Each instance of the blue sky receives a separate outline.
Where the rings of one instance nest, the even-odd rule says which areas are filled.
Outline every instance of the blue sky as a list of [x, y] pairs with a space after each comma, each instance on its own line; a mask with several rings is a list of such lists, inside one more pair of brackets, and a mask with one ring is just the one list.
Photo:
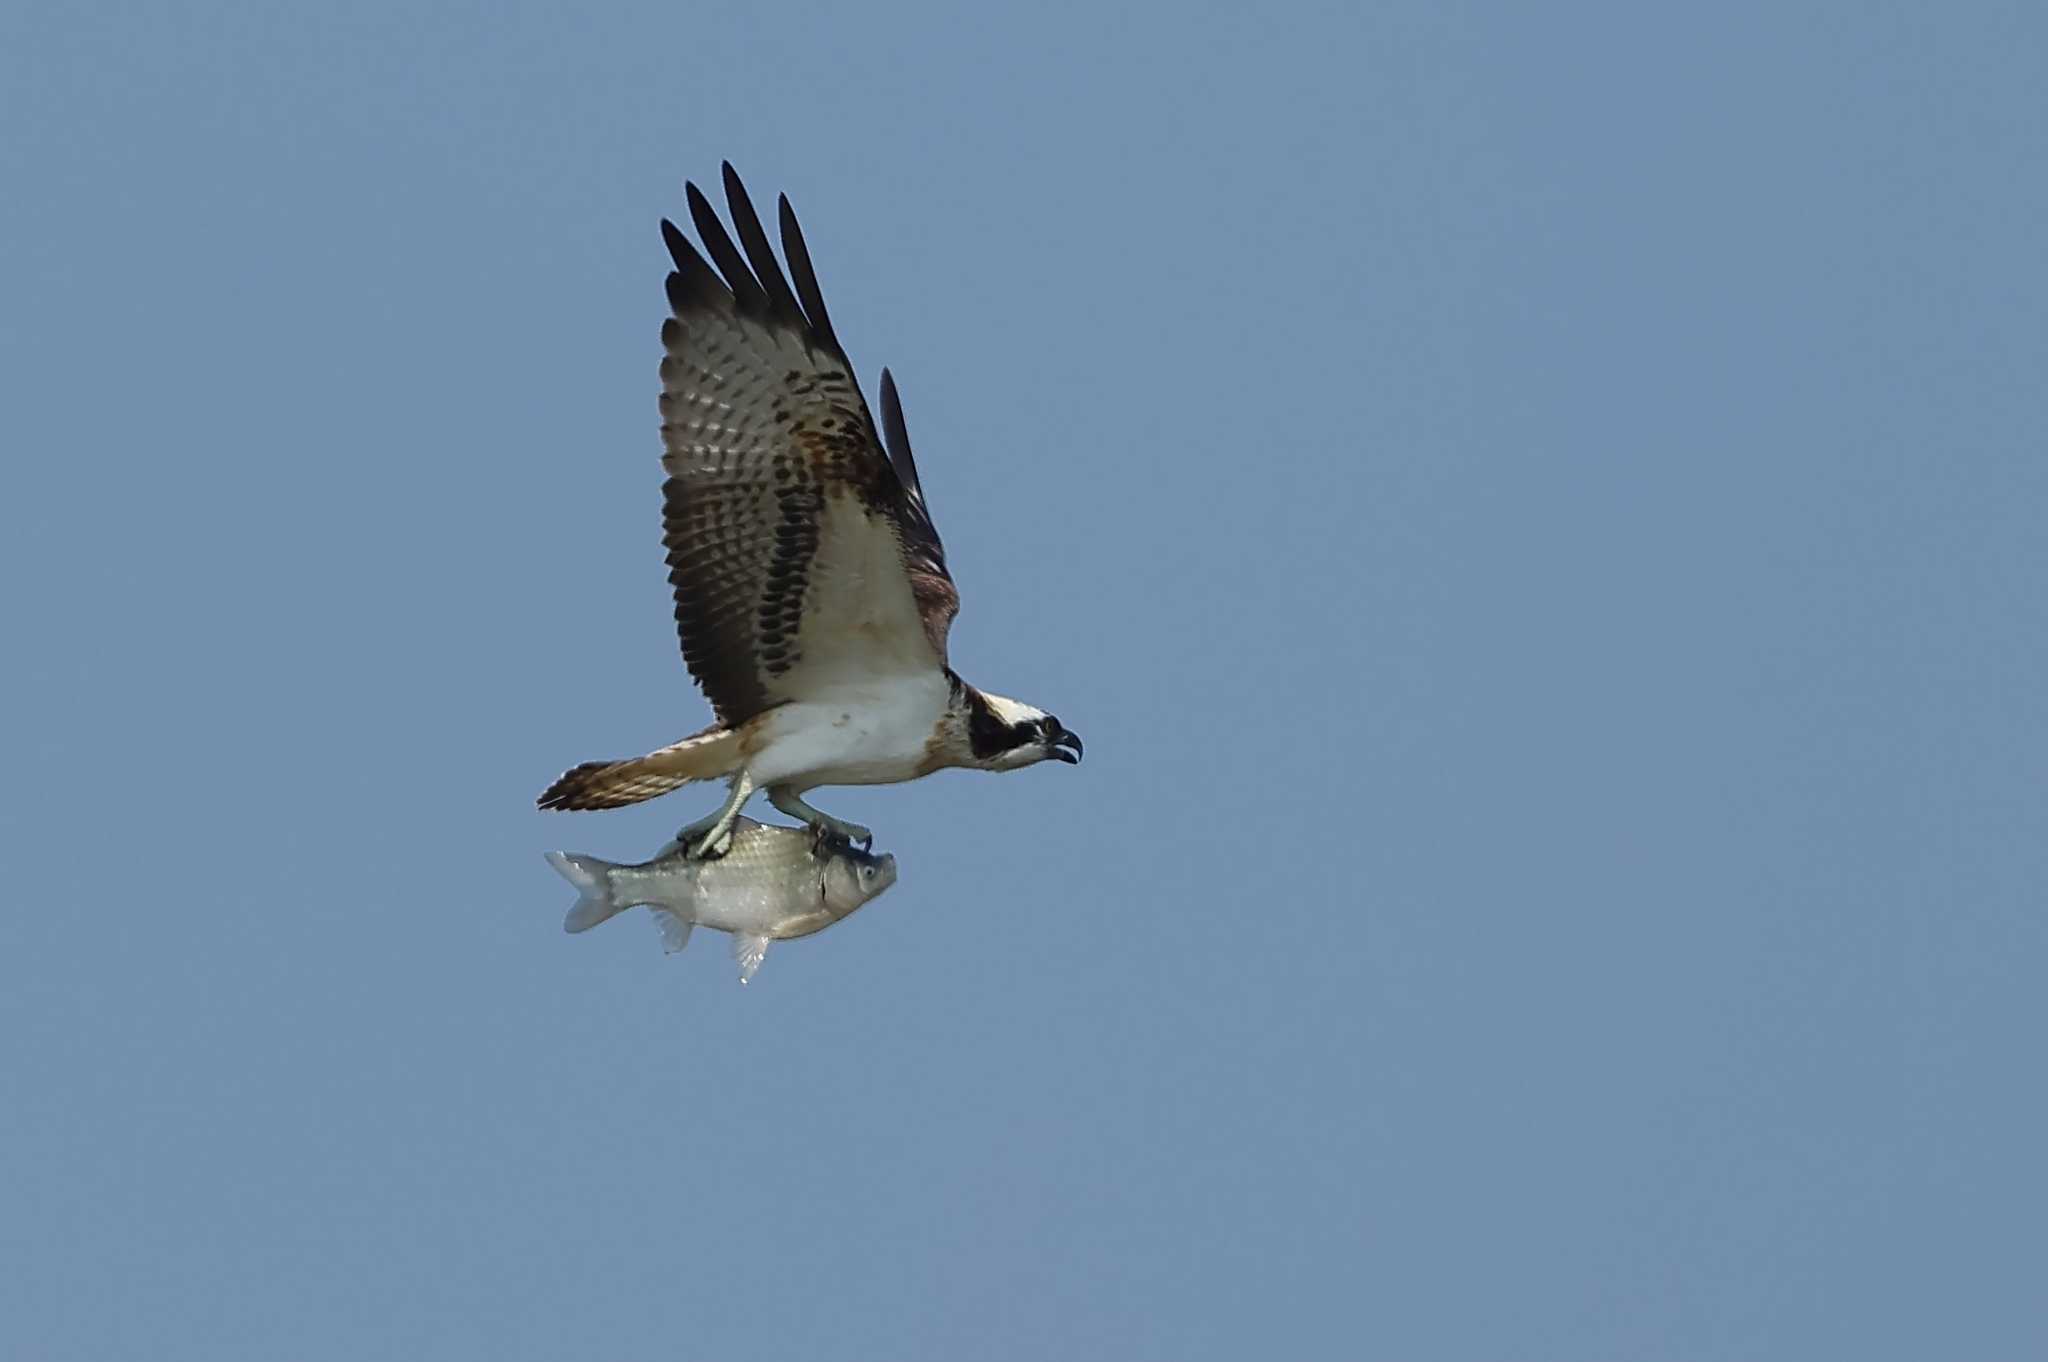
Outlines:
[[[0, 354], [13, 478], [0, 544], [10, 695], [0, 816], [15, 908], [0, 917], [0, 1353], [45, 1359], [751, 1357], [2003, 1358], [2048, 1352], [2039, 1284], [2048, 865], [2048, 342], [2046, 20], [2034, 5], [1338, 6], [1196, 16], [1179, 7], [213, 6], [125, 7], [14, 5], [0, 22]], [[745, 991], [713, 938], [670, 960], [638, 920], [569, 939], [546, 848], [639, 856], [710, 805], [702, 790], [606, 815], [541, 815], [532, 797], [568, 763], [647, 750], [704, 722], [674, 646], [657, 530], [658, 222], [725, 159], [798, 204], [840, 332], [867, 382], [894, 368], [964, 602], [953, 659], [969, 680], [1044, 703], [1087, 738], [1087, 764], [833, 794], [903, 864], [899, 886], [842, 928], [779, 948]]]

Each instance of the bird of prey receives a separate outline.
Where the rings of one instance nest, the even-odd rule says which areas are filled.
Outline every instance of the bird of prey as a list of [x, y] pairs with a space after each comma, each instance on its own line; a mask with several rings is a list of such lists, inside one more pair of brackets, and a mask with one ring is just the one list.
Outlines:
[[722, 181], [737, 243], [694, 183], [685, 190], [704, 255], [667, 219], [661, 229], [674, 266], [665, 283], [672, 316], [661, 329], [664, 537], [683, 657], [715, 713], [711, 726], [642, 757], [580, 764], [564, 773], [537, 800], [543, 809], [602, 809], [637, 803], [698, 780], [729, 779], [724, 806], [677, 835], [695, 855], [716, 847], [753, 791], [764, 788], [775, 808], [836, 835], [866, 842], [869, 830], [815, 810], [801, 796], [818, 786], [895, 783], [953, 767], [1005, 771], [1051, 759], [1077, 763], [1080, 739], [1045, 710], [969, 686], [949, 667], [946, 640], [960, 601], [920, 484], [895, 383], [886, 368], [880, 377], [880, 432], [826, 310], [806, 244], [786, 196], [778, 201], [785, 275], [740, 179], [726, 163]]

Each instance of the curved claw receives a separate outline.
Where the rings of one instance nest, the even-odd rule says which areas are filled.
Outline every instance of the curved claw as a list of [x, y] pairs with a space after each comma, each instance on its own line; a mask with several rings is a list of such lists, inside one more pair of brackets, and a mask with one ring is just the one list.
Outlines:
[[850, 845], [857, 845], [864, 851], [871, 848], [873, 839], [872, 830], [862, 825], [829, 818], [824, 821], [834, 836]]
[[717, 844], [725, 842], [725, 849], [729, 849], [729, 834], [722, 835], [718, 826], [720, 820], [717, 813], [698, 820], [679, 829], [669, 847], [682, 851], [687, 860], [716, 860], [723, 852]]
[[812, 833], [815, 847], [821, 850], [857, 847], [863, 851], [871, 850], [873, 837], [871, 830], [860, 825], [845, 823], [827, 817], [808, 824]]
[[676, 842], [685, 848], [687, 857], [700, 860], [714, 859], [729, 848], [729, 835], [738, 813], [755, 787], [750, 775], [743, 769], [733, 777], [726, 802], [717, 812], [685, 827], [677, 835]]
[[808, 824], [820, 838], [828, 837], [849, 844], [858, 843], [864, 851], [872, 847], [873, 833], [865, 826], [836, 818], [812, 807], [799, 796], [785, 788], [769, 787], [769, 800], [777, 809]]

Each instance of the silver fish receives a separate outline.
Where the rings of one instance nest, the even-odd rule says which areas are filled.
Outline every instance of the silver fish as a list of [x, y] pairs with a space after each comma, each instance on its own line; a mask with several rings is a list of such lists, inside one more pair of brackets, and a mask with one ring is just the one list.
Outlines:
[[742, 984], [752, 979], [771, 941], [810, 935], [844, 918], [889, 888], [897, 879], [894, 855], [873, 855], [813, 829], [775, 826], [736, 817], [723, 854], [710, 860], [690, 858], [673, 841], [650, 861], [627, 866], [580, 854], [547, 852], [548, 862], [581, 893], [565, 919], [565, 932], [580, 933], [633, 906], [650, 907], [669, 953], [682, 950], [696, 924], [730, 933]]

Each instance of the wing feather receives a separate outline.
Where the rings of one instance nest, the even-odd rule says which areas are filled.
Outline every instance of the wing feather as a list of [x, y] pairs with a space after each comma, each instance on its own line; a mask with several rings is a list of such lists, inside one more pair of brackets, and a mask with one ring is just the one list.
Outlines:
[[943, 655], [950, 624], [959, 607], [959, 598], [946, 565], [944, 549], [921, 488], [899, 396], [892, 374], [884, 367], [880, 389], [884, 440], [893, 469], [904, 492], [904, 511], [901, 522], [907, 565], [923, 622], [933, 647]]
[[738, 310], [753, 316], [766, 316], [770, 310], [768, 296], [732, 241], [710, 204], [694, 184], [686, 184], [686, 195], [691, 218], [713, 261], [734, 295]]
[[722, 163], [723, 182], [730, 211], [748, 259], [770, 299], [776, 316], [785, 325], [801, 330], [805, 324], [804, 314], [776, 259], [760, 220], [742, 182], [729, 162]]
[[794, 287], [783, 273], [744, 188], [728, 164], [724, 181], [737, 244], [694, 184], [687, 189], [691, 217], [710, 261], [669, 221], [662, 232], [676, 267], [666, 284], [673, 316], [663, 326], [664, 536], [684, 657], [721, 721], [729, 725], [826, 685], [945, 665], [946, 633], [959, 602], [916, 477], [893, 380], [883, 380], [887, 450], [829, 320], [807, 249], [786, 199], [780, 200], [783, 245]]
[[784, 194], [778, 197], [779, 219], [784, 255], [788, 259], [797, 294], [812, 329], [826, 344], [843, 354], [830, 322], [805, 241], [789, 200]]

